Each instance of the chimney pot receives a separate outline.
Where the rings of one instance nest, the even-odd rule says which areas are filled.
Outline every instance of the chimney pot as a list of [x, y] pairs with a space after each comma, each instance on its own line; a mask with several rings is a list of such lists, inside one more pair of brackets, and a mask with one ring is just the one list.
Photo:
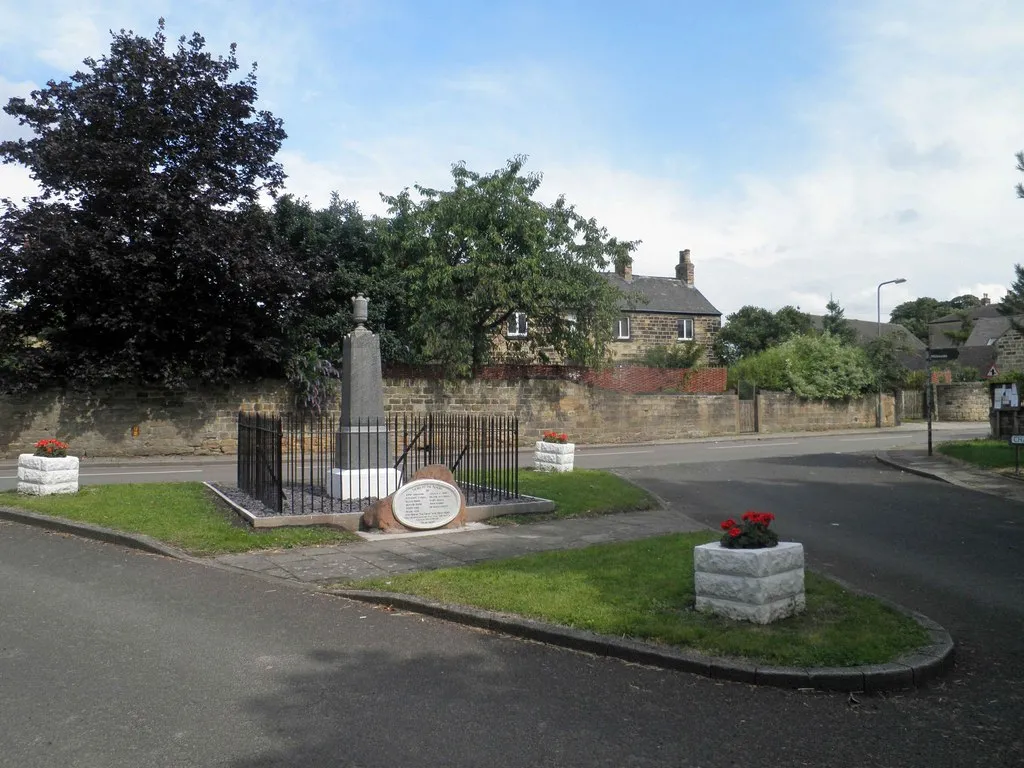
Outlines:
[[685, 281], [687, 285], [694, 286], [694, 267], [690, 257], [690, 249], [684, 249], [679, 252], [679, 263], [676, 268], [676, 278], [681, 281]]
[[632, 279], [632, 263], [631, 259], [624, 259], [615, 264], [615, 270], [616, 274], [623, 278], [626, 283], [631, 283]]

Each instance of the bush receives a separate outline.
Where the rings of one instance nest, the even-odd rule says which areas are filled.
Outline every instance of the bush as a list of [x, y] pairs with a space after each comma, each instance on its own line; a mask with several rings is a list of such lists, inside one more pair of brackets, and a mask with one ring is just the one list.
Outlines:
[[657, 368], [686, 369], [697, 367], [703, 355], [703, 348], [693, 340], [682, 344], [670, 345], [662, 345], [651, 347], [639, 358], [639, 362], [646, 366]]
[[729, 382], [744, 380], [753, 382], [761, 389], [775, 391], [790, 391], [805, 399], [844, 400], [874, 389], [874, 377], [871, 365], [864, 351], [857, 347], [844, 344], [837, 338], [825, 333], [818, 335], [807, 335], [794, 337], [780, 345], [740, 361], [730, 369]]

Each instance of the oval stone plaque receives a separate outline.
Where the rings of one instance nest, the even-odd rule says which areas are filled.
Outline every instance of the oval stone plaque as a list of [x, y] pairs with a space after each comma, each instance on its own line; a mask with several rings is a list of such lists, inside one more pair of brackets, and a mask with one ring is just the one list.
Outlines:
[[424, 530], [440, 528], [449, 523], [458, 516], [461, 506], [461, 495], [456, 487], [443, 481], [431, 479], [423, 479], [410, 482], [401, 487], [395, 494], [392, 501], [394, 518], [400, 523], [409, 528]]

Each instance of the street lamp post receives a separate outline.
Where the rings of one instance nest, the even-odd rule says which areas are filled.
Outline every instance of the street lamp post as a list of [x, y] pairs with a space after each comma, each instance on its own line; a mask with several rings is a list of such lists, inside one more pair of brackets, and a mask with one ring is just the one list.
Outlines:
[[[900, 284], [906, 282], [906, 278], [899, 278], [881, 282], [876, 289], [877, 325], [877, 337], [880, 338], [881, 329], [880, 293], [882, 286], [890, 284]], [[882, 427], [882, 404], [880, 376], [876, 373], [877, 404], [876, 407], [876, 428]]]

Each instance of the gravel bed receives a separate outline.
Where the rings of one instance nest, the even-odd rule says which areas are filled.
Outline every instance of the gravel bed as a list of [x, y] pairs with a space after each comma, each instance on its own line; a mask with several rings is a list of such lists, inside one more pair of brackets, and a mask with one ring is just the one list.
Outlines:
[[[213, 482], [214, 487], [227, 498], [256, 517], [271, 517], [280, 515], [331, 514], [359, 513], [374, 503], [377, 499], [346, 500], [334, 499], [316, 489], [286, 485], [283, 489], [284, 496], [283, 511], [279, 513], [235, 487]], [[495, 493], [493, 499], [489, 498], [491, 494], [483, 493], [469, 486], [459, 485], [467, 500], [467, 506], [502, 505], [520, 503], [523, 498], [500, 498]]]

